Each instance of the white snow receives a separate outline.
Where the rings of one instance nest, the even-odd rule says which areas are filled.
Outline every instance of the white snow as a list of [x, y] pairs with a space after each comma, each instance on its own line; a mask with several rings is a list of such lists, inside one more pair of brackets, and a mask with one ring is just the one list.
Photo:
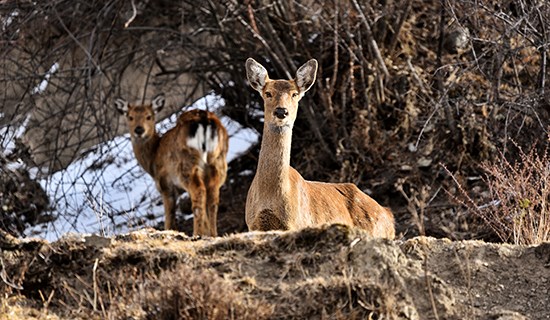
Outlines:
[[[108, 235], [123, 233], [141, 226], [153, 226], [164, 220], [162, 202], [160, 196], [155, 187], [153, 179], [140, 168], [134, 156], [128, 134], [96, 146], [93, 150], [67, 168], [40, 181], [50, 198], [52, 204], [56, 205], [53, 215], [57, 217], [55, 221], [30, 228], [26, 231], [27, 235], [38, 236], [53, 242], [67, 232], [90, 233], [97, 233]], [[258, 134], [255, 130], [244, 128], [226, 116], [221, 118], [230, 136], [229, 144], [228, 163], [258, 141]], [[207, 109], [213, 111], [224, 105], [224, 101], [218, 96], [211, 94], [195, 102], [189, 109], [194, 108]], [[173, 115], [157, 125], [157, 129], [162, 133], [175, 124], [177, 116]], [[186, 219], [192, 216], [184, 215]]]
[[[0, 151], [5, 155], [12, 153], [15, 146], [15, 140], [21, 137], [24, 133], [28, 124], [29, 120], [29, 116], [27, 116], [21, 125], [17, 126], [17, 127], [9, 125], [1, 128], [0, 129], [0, 145], [1, 148]], [[4, 116], [2, 113], [2, 117]]]
[[34, 94], [39, 94], [43, 92], [47, 88], [49, 81], [49, 80], [54, 73], [59, 69], [59, 65], [56, 61], [52, 66], [46, 73], [44, 76], [44, 78], [40, 83], [40, 84], [35, 87], [32, 92]]

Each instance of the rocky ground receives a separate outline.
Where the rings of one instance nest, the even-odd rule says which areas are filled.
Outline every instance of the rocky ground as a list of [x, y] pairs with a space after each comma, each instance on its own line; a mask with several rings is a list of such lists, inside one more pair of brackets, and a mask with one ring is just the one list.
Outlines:
[[533, 246], [520, 246], [472, 241], [454, 241], [424, 237], [392, 241], [369, 238], [363, 231], [336, 225], [296, 232], [244, 233], [216, 238], [190, 238], [181, 233], [156, 231], [148, 229], [110, 238], [88, 235], [67, 236], [53, 243], [35, 240], [19, 240], [3, 233], [0, 240], [2, 270], [0, 319], [177, 319], [476, 319], [550, 319], [550, 243]]

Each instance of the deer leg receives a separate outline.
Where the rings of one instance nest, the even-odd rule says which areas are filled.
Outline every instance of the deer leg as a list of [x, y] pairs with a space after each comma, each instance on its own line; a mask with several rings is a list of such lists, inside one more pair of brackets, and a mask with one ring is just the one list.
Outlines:
[[217, 236], [217, 218], [219, 205], [219, 201], [220, 189], [224, 182], [225, 182], [227, 169], [227, 164], [224, 157], [220, 157], [207, 167], [206, 175], [207, 183], [207, 213], [210, 224], [210, 236]]
[[164, 190], [161, 193], [163, 200], [165, 219], [165, 230], [176, 230], [175, 216], [176, 206], [176, 199], [173, 194], [174, 193]]
[[195, 170], [192, 174], [190, 178], [190, 185], [188, 191], [190, 195], [192, 203], [192, 207], [194, 218], [194, 222], [193, 235], [209, 235], [209, 223], [207, 218], [206, 205], [206, 187], [203, 180], [202, 176], [202, 172]]
[[217, 236], [217, 217], [219, 201], [219, 191], [220, 185], [217, 183], [218, 179], [214, 179], [210, 178], [208, 182], [207, 189], [207, 201], [206, 199], [207, 207], [207, 216], [209, 221], [210, 231], [209, 229], [210, 236]]

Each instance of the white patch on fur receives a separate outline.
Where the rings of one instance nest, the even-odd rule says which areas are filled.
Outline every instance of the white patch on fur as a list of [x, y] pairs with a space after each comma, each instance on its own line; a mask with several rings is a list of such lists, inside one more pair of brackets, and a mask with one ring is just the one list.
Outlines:
[[187, 137], [187, 147], [195, 149], [199, 151], [201, 155], [201, 166], [207, 163], [207, 159], [208, 153], [212, 153], [217, 147], [218, 140], [216, 134], [211, 126], [206, 126], [206, 128], [201, 124], [199, 124], [196, 132], [194, 137]]
[[208, 126], [206, 132], [206, 152], [210, 153], [214, 152], [217, 147], [218, 140], [217, 137], [216, 132], [213, 131], [211, 126]]

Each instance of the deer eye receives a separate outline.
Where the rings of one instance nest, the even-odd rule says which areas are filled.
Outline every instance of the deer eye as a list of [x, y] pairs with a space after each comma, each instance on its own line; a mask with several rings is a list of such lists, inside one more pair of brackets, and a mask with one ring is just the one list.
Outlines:
[[135, 119], [131, 116], [128, 116], [128, 118], [131, 122], [132, 121]]
[[272, 96], [271, 92], [267, 91], [266, 93], [265, 91], [265, 95], [267, 98], [271, 98]]
[[292, 98], [294, 98], [298, 97], [299, 94], [297, 92], [293, 92], [295, 93], [292, 93]]
[[152, 117], [149, 115], [146, 117], [146, 120], [151, 120]]

